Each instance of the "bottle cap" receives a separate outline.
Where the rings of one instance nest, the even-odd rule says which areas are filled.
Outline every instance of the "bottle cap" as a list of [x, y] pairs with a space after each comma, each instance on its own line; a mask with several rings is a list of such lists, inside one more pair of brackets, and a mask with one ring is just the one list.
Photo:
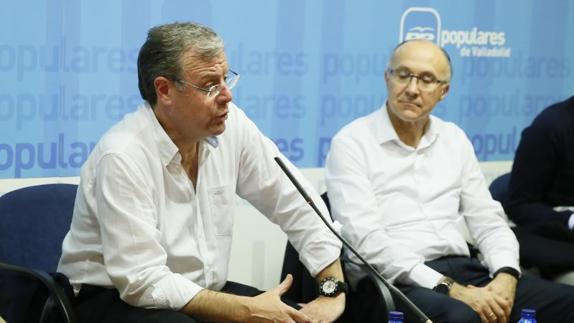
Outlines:
[[388, 313], [388, 316], [389, 320], [403, 320], [404, 318], [404, 314], [402, 312], [398, 311], [392, 311]]
[[534, 318], [536, 314], [536, 310], [532, 309], [525, 308], [527, 309], [521, 309], [521, 316], [524, 318]]

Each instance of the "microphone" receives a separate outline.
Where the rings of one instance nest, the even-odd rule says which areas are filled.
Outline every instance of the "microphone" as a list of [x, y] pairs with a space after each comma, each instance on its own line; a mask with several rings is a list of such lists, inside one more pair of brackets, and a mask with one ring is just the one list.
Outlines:
[[397, 288], [391, 284], [370, 264], [335, 230], [320, 211], [307, 193], [282, 160], [278, 157], [274, 157], [274, 159], [305, 200], [312, 208], [330, 230], [343, 244], [346, 247], [363, 263], [369, 271], [373, 273], [385, 286], [419, 317], [420, 322], [428, 323], [432, 323], [432, 321], [409, 299]]

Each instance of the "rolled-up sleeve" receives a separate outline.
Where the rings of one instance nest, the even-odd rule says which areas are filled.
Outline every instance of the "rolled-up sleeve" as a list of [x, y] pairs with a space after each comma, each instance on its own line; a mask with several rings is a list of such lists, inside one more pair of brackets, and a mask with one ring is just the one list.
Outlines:
[[242, 132], [243, 148], [240, 158], [240, 164], [237, 189], [238, 195], [247, 200], [273, 222], [279, 225], [300, 255], [300, 259], [312, 275], [314, 276], [338, 258], [341, 251], [341, 243], [326, 226], [300, 194], [275, 162], [274, 157], [280, 157], [309, 194], [324, 216], [330, 221], [328, 210], [317, 192], [291, 162], [280, 153], [273, 142], [261, 134], [254, 124], [241, 113], [240, 117], [244, 118], [245, 127]]
[[144, 176], [140, 174], [136, 163], [120, 153], [105, 154], [100, 160], [96, 180], [97, 217], [99, 219], [105, 267], [114, 287], [118, 289], [121, 299], [132, 306], [147, 308], [165, 308], [179, 310], [203, 288], [179, 274], [171, 272], [166, 264], [167, 254], [160, 242], [161, 235], [157, 223], [157, 207], [153, 202], [152, 192], [153, 188], [145, 183]]
[[502, 207], [499, 202], [493, 200], [489, 192], [483, 175], [471, 144], [464, 136], [465, 140], [461, 145], [465, 147], [464, 151], [465, 167], [463, 172], [460, 211], [464, 217], [470, 233], [482, 254], [490, 272], [493, 273], [500, 268], [507, 266], [512, 267], [520, 271], [519, 260], [519, 247], [517, 239], [507, 223], [506, 216]]

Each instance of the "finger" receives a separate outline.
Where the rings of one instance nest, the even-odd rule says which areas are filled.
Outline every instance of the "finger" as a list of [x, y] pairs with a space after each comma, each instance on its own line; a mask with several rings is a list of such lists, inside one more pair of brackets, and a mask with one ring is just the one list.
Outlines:
[[278, 294], [280, 296], [284, 294], [291, 286], [293, 281], [293, 277], [291, 274], [287, 274], [287, 275], [283, 281], [277, 286], [270, 290], [270, 292]]
[[512, 302], [506, 298], [496, 294], [494, 296], [494, 301], [501, 307], [504, 312], [504, 316], [508, 319], [510, 315], [512, 308]]
[[486, 313], [487, 317], [488, 318], [490, 322], [497, 322], [501, 320], [501, 319], [505, 319], [506, 315], [505, 312], [502, 307], [498, 304], [494, 298], [487, 298], [488, 307], [490, 307], [490, 312]]
[[297, 323], [315, 323], [318, 321], [313, 320], [308, 316], [302, 312], [289, 307], [287, 312], [290, 317]]
[[481, 323], [489, 323], [489, 321], [483, 312], [475, 310], [475, 312], [477, 312], [478, 313], [480, 317]]
[[512, 310], [513, 302], [508, 299], [499, 295], [496, 295], [495, 293], [494, 298], [495, 300], [498, 304], [504, 311], [505, 317], [507, 319], [509, 318]]
[[484, 299], [478, 304], [476, 304], [476, 308], [475, 311], [481, 316], [481, 320], [484, 322], [492, 322], [492, 317], [496, 315], [494, 313], [491, 309], [486, 299]]

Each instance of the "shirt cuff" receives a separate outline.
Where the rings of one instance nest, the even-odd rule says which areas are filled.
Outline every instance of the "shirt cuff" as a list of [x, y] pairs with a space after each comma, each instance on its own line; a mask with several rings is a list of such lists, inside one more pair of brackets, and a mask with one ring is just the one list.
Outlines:
[[501, 268], [504, 267], [510, 267], [516, 269], [520, 274], [522, 273], [520, 268], [519, 261], [517, 257], [514, 253], [508, 252], [502, 252], [495, 255], [491, 256], [488, 262], [489, 267], [489, 271], [493, 274]]
[[574, 213], [572, 214], [571, 214], [569, 219], [568, 222], [568, 226], [570, 230], [574, 230]]
[[312, 242], [308, 243], [300, 254], [300, 260], [308, 270], [313, 277], [314, 277], [329, 265], [340, 257], [342, 244], [329, 230], [329, 233], [324, 235], [318, 236], [318, 238]]
[[145, 291], [138, 303], [138, 307], [150, 308], [167, 309], [178, 311], [180, 310], [203, 289], [203, 288], [179, 274], [174, 273], [163, 278], [155, 283]]
[[409, 280], [413, 283], [422, 287], [431, 289], [435, 287], [443, 276], [442, 274], [427, 266], [423, 264], [418, 264], [411, 270], [409, 276]]

